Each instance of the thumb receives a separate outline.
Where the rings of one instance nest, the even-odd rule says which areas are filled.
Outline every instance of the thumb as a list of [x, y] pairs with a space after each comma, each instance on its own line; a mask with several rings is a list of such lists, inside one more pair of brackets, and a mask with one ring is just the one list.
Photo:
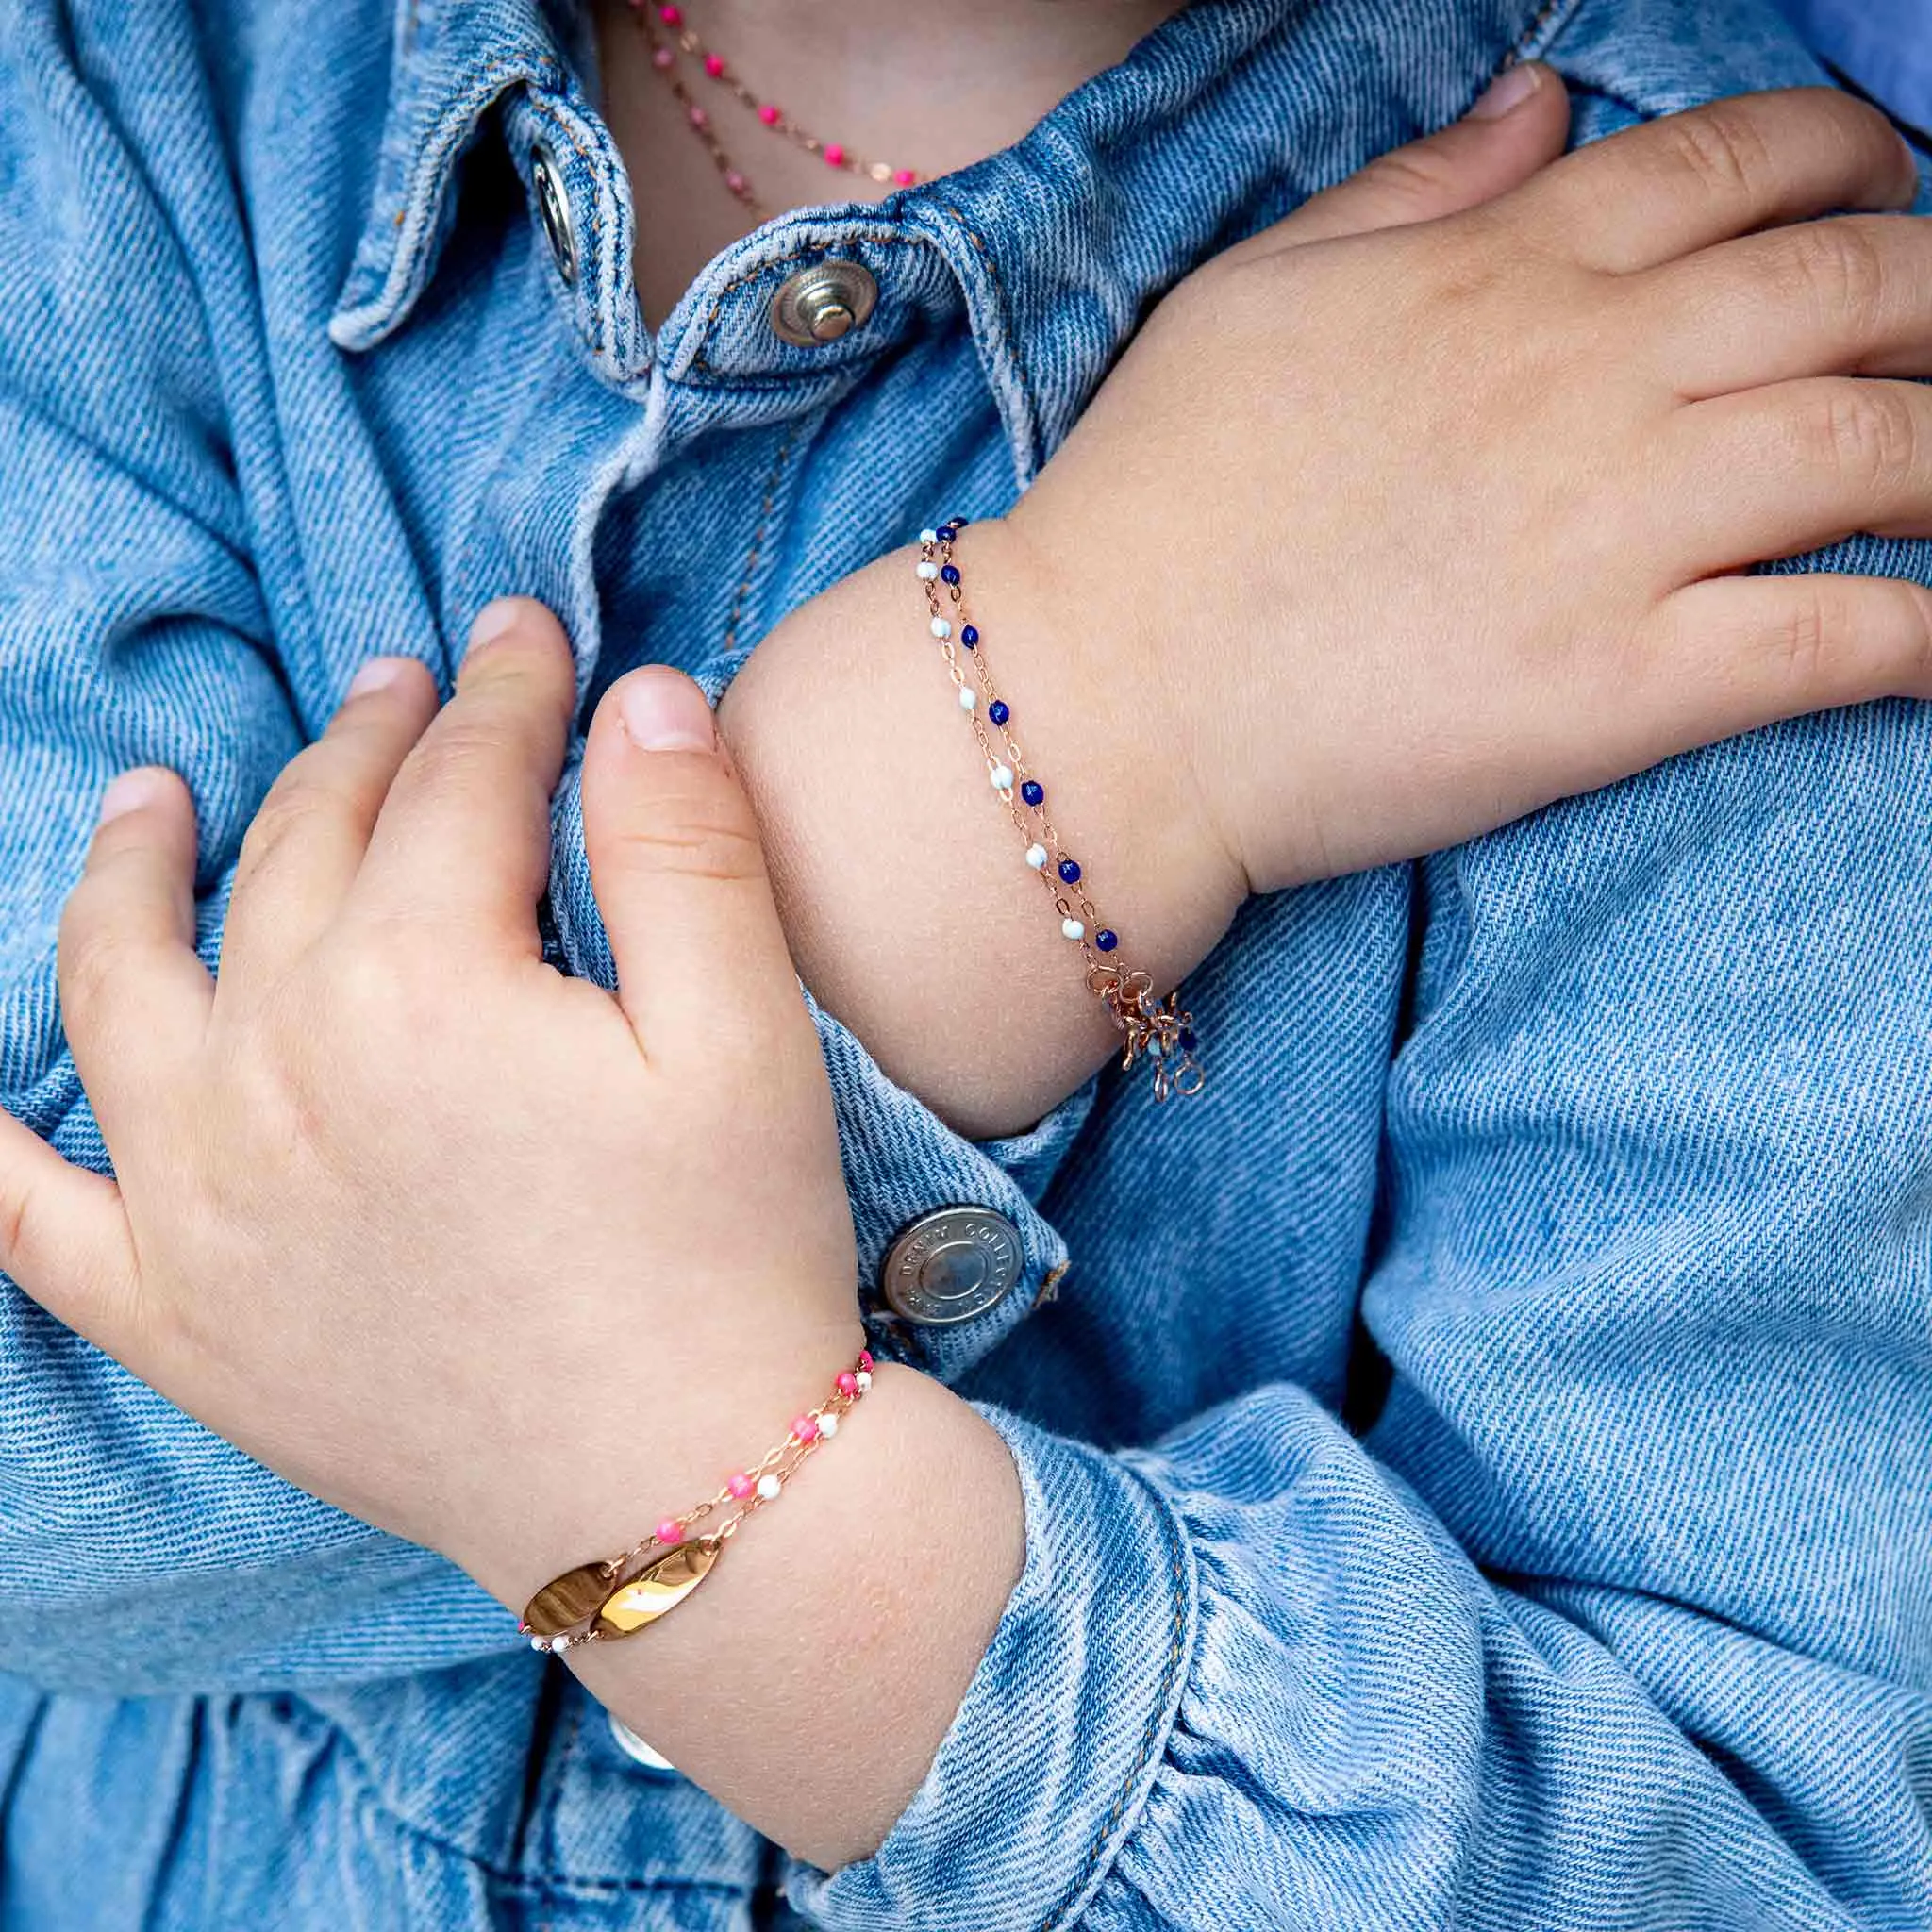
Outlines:
[[581, 779], [586, 844], [594, 893], [608, 931], [617, 970], [620, 1003], [646, 1052], [655, 1058], [677, 1054], [688, 1041], [715, 1048], [729, 1034], [755, 1051], [804, 1016], [795, 975], [773, 896], [752, 807], [718, 737], [709, 704], [691, 679], [663, 666], [632, 672], [611, 687], [599, 706], [587, 744]]
[[1315, 197], [1261, 239], [1276, 249], [1447, 217], [1490, 200], [1523, 183], [1565, 150], [1569, 125], [1567, 92], [1556, 72], [1538, 62], [1512, 66], [1493, 82], [1464, 118], [1434, 135], [1383, 156], [1346, 181]]

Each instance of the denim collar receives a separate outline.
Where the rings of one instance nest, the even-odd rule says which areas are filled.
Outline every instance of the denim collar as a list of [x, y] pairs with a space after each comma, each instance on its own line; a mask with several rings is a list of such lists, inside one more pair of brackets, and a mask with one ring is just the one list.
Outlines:
[[626, 181], [591, 105], [583, 20], [566, 0], [399, 0], [391, 85], [371, 207], [328, 331], [341, 348], [366, 351], [401, 327], [431, 277], [455, 216], [459, 162], [498, 104], [513, 156], [527, 181], [531, 126], [561, 130], [561, 144], [584, 169], [585, 273], [569, 297], [599, 374], [624, 384], [663, 360], [667, 374], [754, 387], [847, 376], [892, 341], [891, 329], [858, 331], [831, 352], [786, 349], [762, 325], [761, 286], [810, 251], [881, 244], [932, 251], [970, 317], [988, 380], [1006, 417], [1022, 484], [1059, 441], [1152, 300], [1208, 253], [1266, 224], [1359, 166], [1375, 150], [1454, 119], [1510, 58], [1534, 57], [1553, 38], [1577, 0], [1199, 0], [1144, 39], [1124, 62], [1076, 90], [1017, 144], [970, 168], [869, 207], [839, 205], [784, 215], [718, 257], [653, 341], [637, 311], [629, 267], [634, 227]]

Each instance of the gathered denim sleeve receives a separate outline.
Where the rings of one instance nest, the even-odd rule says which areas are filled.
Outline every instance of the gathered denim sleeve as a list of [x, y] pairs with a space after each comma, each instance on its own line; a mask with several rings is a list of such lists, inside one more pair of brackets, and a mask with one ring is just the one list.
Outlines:
[[[994, 1413], [1022, 1470], [1029, 1532], [1024, 1574], [925, 1784], [874, 1860], [793, 1881], [798, 1905], [830, 1932], [1412, 1927], [1911, 1928], [1932, 1925], [1932, 707], [1891, 702], [1794, 723], [1687, 758], [1426, 863], [1412, 1022], [1388, 1080], [1383, 1214], [1360, 1309], [1391, 1377], [1376, 1421], [1357, 1438], [1301, 1390], [1263, 1385], [1154, 1443], [1108, 1454]], [[1932, 552], [1861, 539], [1825, 564], [1932, 579]]]

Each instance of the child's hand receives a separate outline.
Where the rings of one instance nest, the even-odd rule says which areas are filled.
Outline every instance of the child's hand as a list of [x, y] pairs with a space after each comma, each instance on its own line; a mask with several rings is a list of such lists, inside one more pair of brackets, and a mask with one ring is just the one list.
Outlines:
[[1261, 891], [1439, 848], [1715, 738], [1803, 711], [1890, 693], [1932, 696], [1932, 595], [1910, 584], [1814, 575], [1737, 576], [1746, 565], [1819, 547], [1857, 530], [1932, 534], [1932, 389], [1890, 378], [1932, 375], [1932, 223], [1893, 216], [1805, 220], [1840, 208], [1903, 209], [1916, 188], [1912, 157], [1880, 114], [1834, 91], [1741, 98], [1636, 129], [1565, 158], [1501, 198], [1447, 219], [1362, 235], [1353, 183], [1192, 275], [1154, 315], [1070, 440], [1006, 524], [968, 537], [991, 547], [983, 578], [1032, 580], [1011, 599], [1080, 648], [1061, 702], [1083, 717], [1125, 690], [1145, 741], [1110, 754], [1153, 771], [1178, 746], [1228, 852]]
[[118, 1184], [67, 1167], [20, 1124], [0, 1119], [0, 1262], [56, 1314], [268, 1466], [358, 1515], [451, 1555], [510, 1602], [576, 1562], [624, 1547], [783, 1433], [862, 1346], [854, 1296], [855, 1257], [826, 1077], [774, 912], [750, 813], [696, 686], [668, 671], [641, 671], [613, 688], [593, 725], [583, 775], [588, 855], [623, 982], [617, 998], [542, 963], [535, 920], [574, 681], [564, 639], [539, 606], [519, 605], [515, 627], [470, 656], [444, 710], [421, 666], [394, 660], [286, 771], [252, 827], [236, 885], [217, 986], [192, 953], [194, 817], [185, 787], [164, 771], [132, 773], [116, 787], [61, 933], [64, 1022], [119, 1175]]

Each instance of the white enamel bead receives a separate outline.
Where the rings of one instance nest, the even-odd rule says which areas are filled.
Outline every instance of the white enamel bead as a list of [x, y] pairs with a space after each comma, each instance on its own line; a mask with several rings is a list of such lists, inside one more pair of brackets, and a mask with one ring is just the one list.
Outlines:
[[997, 764], [990, 771], [990, 781], [995, 790], [1004, 792], [1010, 791], [1015, 781], [1015, 775], [1011, 769], [1004, 764]]
[[819, 1417], [819, 1432], [822, 1438], [830, 1439], [838, 1434], [839, 1417], [835, 1412], [826, 1412]]
[[757, 1492], [759, 1498], [767, 1502], [775, 1501], [782, 1494], [782, 1483], [775, 1474], [767, 1474], [759, 1478], [757, 1487]]
[[532, 1636], [529, 1641], [532, 1649], [540, 1653], [547, 1653], [549, 1646], [549, 1641], [541, 1636]]
[[1028, 847], [1024, 855], [1026, 865], [1037, 871], [1042, 870], [1047, 863], [1050, 855], [1044, 845], [1036, 842]]
[[977, 700], [976, 693], [969, 687], [961, 686], [958, 692], [958, 702], [962, 710], [970, 712], [975, 710]]
[[917, 566], [917, 575], [921, 580], [931, 581], [938, 579], [940, 568], [938, 564], [930, 560], [921, 560]]
[[931, 620], [930, 627], [933, 637], [942, 641], [948, 639], [952, 633], [952, 626], [949, 621], [943, 618], [936, 617]]
[[1086, 929], [1083, 923], [1075, 919], [1068, 918], [1062, 922], [1062, 934], [1068, 941], [1077, 942], [1085, 938]]
[[937, 531], [928, 527], [921, 532], [920, 541], [922, 544], [931, 545], [937, 541]]
[[861, 1370], [858, 1372], [855, 1377], [860, 1394], [870, 1391], [873, 1381], [873, 1377], [870, 1372]]

